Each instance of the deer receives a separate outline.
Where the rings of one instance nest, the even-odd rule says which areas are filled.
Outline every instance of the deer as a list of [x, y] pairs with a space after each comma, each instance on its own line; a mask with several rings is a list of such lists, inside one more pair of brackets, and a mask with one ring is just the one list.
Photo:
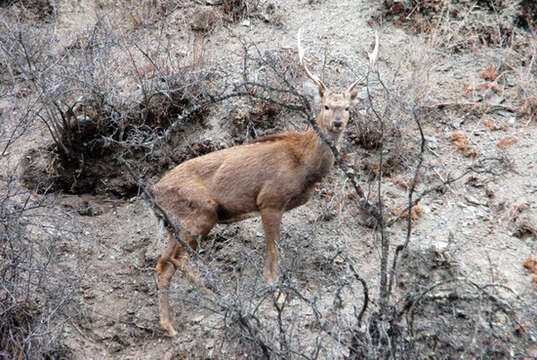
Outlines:
[[[266, 257], [262, 274], [268, 285], [277, 283], [279, 254], [276, 246], [280, 239], [280, 231], [283, 213], [306, 203], [312, 196], [315, 187], [328, 173], [336, 160], [331, 149], [313, 128], [303, 131], [294, 131], [265, 136], [248, 143], [212, 152], [183, 162], [170, 171], [148, 190], [159, 205], [183, 226], [180, 231], [181, 243], [170, 230], [168, 245], [156, 264], [160, 325], [171, 337], [177, 334], [170, 318], [169, 285], [173, 276], [178, 269], [195, 285], [199, 285], [196, 271], [189, 264], [189, 253], [181, 244], [187, 243], [195, 252], [199, 240], [205, 238], [216, 224], [229, 224], [255, 216], [261, 217], [266, 245]], [[299, 66], [317, 87], [320, 106], [315, 122], [326, 139], [334, 144], [339, 144], [350, 117], [350, 109], [357, 97], [359, 80], [354, 81], [342, 92], [335, 92], [328, 88], [324, 82], [310, 72], [304, 60], [304, 50], [301, 45], [301, 31], [297, 37]], [[377, 35], [373, 55], [369, 54], [371, 64], [378, 51], [378, 39]]]

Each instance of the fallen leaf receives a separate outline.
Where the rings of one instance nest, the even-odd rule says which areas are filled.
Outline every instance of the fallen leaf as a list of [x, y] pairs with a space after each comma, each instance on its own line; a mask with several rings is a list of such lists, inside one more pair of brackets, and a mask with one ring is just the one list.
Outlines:
[[503, 149], [507, 149], [511, 147], [514, 144], [518, 142], [518, 138], [514, 136], [510, 137], [507, 137], [499, 140], [497, 144], [496, 144], [499, 148]]
[[523, 266], [535, 274], [537, 274], [537, 259], [533, 256], [528, 256], [524, 262], [523, 261]]
[[495, 131], [500, 129], [499, 127], [490, 121], [489, 120], [485, 120], [487, 121], [484, 121], [484, 125], [486, 125], [491, 131]]
[[485, 79], [486, 80], [495, 81], [499, 74], [497, 69], [494, 65], [490, 65], [487, 69], [487, 70], [481, 73], [481, 77]]

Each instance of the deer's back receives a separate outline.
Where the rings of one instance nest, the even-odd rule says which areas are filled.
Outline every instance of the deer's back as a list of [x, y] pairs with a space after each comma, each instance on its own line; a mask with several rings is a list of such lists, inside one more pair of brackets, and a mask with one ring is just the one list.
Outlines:
[[[216, 203], [219, 222], [230, 222], [243, 219], [241, 215], [255, 213], [262, 207], [274, 207], [287, 210], [302, 204], [309, 198], [314, 184], [320, 180], [328, 170], [329, 166], [316, 164], [318, 174], [312, 174], [305, 161], [304, 152], [304, 144], [300, 144], [301, 133], [289, 133], [268, 137], [252, 144], [237, 146], [207, 154], [182, 163], [172, 170], [152, 188], [158, 202], [196, 202], [202, 199], [210, 199]], [[323, 161], [330, 162], [331, 158]]]

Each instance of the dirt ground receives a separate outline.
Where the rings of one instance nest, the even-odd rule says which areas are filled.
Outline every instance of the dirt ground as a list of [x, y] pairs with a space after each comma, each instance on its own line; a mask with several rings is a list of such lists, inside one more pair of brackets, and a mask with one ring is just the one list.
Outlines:
[[[408, 99], [418, 99], [424, 109], [423, 124], [427, 149], [420, 180], [420, 191], [459, 174], [469, 166], [487, 165], [487, 171], [471, 173], [444, 188], [442, 192], [433, 192], [421, 201], [422, 214], [415, 220], [409, 250], [418, 254], [438, 253], [448, 261], [458, 276], [480, 283], [501, 283], [522, 296], [536, 293], [537, 284], [523, 264], [528, 257], [537, 254], [537, 119], [522, 114], [520, 88], [535, 80], [535, 72], [524, 67], [509, 48], [478, 46], [460, 51], [447, 51], [427, 35], [417, 34], [386, 21], [380, 28], [380, 46], [379, 72], [398, 89], [408, 86]], [[143, 200], [135, 196], [121, 199], [105, 195], [77, 195], [58, 192], [46, 196], [55, 198], [62, 209], [73, 213], [84, 232], [75, 242], [67, 238], [58, 240], [59, 262], [64, 270], [80, 275], [80, 311], [64, 324], [62, 341], [69, 358], [77, 359], [159, 359], [248, 358], [239, 345], [226, 342], [218, 326], [221, 316], [198, 304], [180, 300], [195, 293], [187, 281], [176, 275], [170, 291], [179, 337], [170, 339], [159, 327], [155, 264], [167, 241]], [[309, 63], [318, 70], [327, 56], [324, 73], [326, 82], [338, 88], [352, 81], [349, 72], [334, 72], [331, 68], [348, 60], [361, 76], [374, 40], [371, 18], [378, 18], [378, 1], [302, 1], [280, 0], [262, 16], [219, 25], [204, 37], [203, 58], [230, 58], [241, 49], [241, 39], [257, 44], [261, 50], [278, 49], [295, 52], [297, 30], [302, 28]], [[339, 169], [333, 169], [309, 203], [284, 215], [280, 248], [284, 269], [299, 268], [297, 276], [314, 293], [324, 282], [309, 279], [299, 272], [319, 266], [314, 259], [297, 257], [293, 252], [308, 242], [319, 259], [339, 251], [355, 260], [355, 266], [370, 285], [371, 297], [376, 294], [379, 280], [380, 244], [373, 231], [356, 220], [361, 212], [348, 193], [347, 181]], [[220, 265], [227, 261], [261, 281], [260, 274], [264, 252], [261, 221], [252, 219], [237, 224], [216, 227], [202, 247], [203, 258], [211, 265], [215, 242], [225, 247], [218, 260]], [[95, 25], [100, 15], [123, 16], [109, 4], [96, 5], [93, 1], [56, 1], [57, 32], [63, 40], [57, 48], [70, 46], [77, 33]], [[19, 140], [8, 158], [4, 159], [3, 174], [20, 170], [20, 161], [30, 149], [50, 142], [49, 134], [42, 124], [36, 123], [31, 132]], [[210, 112], [209, 127], [192, 130], [187, 141], [199, 144], [206, 139], [223, 146], [231, 145], [230, 133], [220, 116], [225, 110]], [[404, 167], [385, 179], [384, 190], [387, 212], [406, 204], [406, 188], [402, 184], [411, 180], [413, 174]], [[188, 56], [196, 38], [192, 30], [181, 28], [173, 32], [174, 21], [184, 9], [178, 5], [168, 16], [167, 39]], [[402, 152], [415, 150], [419, 140], [415, 124], [408, 118], [394, 114], [394, 126], [404, 129], [403, 143], [397, 145]], [[352, 143], [352, 134], [348, 133], [344, 147], [347, 161], [360, 169], [364, 163], [374, 163], [377, 155]], [[488, 81], [483, 74], [492, 65], [505, 72], [500, 91], [479, 87]], [[401, 222], [387, 230], [394, 245], [405, 240], [405, 223]], [[293, 118], [286, 124], [280, 122], [274, 130], [308, 128], [303, 119]], [[135, 30], [150, 38], [156, 26], [141, 24]], [[243, 262], [243, 250], [261, 263]], [[358, 176], [367, 189], [368, 173], [364, 170]], [[230, 67], [239, 70], [241, 65], [230, 60]], [[139, 7], [140, 14], [152, 7]], [[537, 347], [531, 354], [537, 358]]]

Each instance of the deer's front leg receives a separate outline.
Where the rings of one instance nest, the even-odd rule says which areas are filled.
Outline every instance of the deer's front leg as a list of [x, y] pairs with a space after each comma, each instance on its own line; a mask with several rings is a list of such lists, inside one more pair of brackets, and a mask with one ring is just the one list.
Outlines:
[[260, 211], [265, 233], [265, 238], [267, 246], [267, 255], [263, 271], [263, 276], [268, 283], [272, 285], [278, 280], [278, 251], [276, 245], [279, 240], [280, 232], [280, 226], [282, 215], [282, 211], [277, 209], [267, 208]]

